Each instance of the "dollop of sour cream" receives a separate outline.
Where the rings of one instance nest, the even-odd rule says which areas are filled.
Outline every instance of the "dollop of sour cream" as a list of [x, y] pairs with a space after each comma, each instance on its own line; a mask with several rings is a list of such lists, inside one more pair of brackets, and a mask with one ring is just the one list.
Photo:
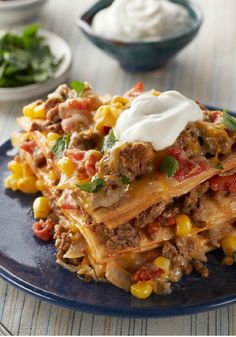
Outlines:
[[131, 141], [137, 141], [150, 142], [155, 150], [161, 150], [173, 145], [179, 135], [184, 129], [189, 122], [203, 119], [203, 113], [197, 103], [176, 91], [166, 91], [157, 96], [150, 91], [142, 94], [135, 98], [131, 104], [130, 108], [122, 112], [117, 121], [115, 128], [115, 132], [118, 140], [122, 142]]
[[182, 6], [167, 0], [115, 0], [110, 7], [108, 7], [98, 12], [94, 17], [92, 24], [92, 28], [95, 33], [105, 38], [129, 42], [134, 41], [158, 39], [157, 40], [172, 36], [181, 32], [191, 25], [191, 20], [188, 11]]

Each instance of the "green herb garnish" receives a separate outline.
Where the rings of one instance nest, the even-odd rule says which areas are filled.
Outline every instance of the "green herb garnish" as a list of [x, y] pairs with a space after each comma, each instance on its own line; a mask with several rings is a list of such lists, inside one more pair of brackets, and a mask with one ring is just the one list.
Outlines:
[[234, 262], [235, 264], [236, 262], [236, 253], [235, 251], [232, 255]]
[[10, 32], [5, 33], [0, 39], [0, 87], [16, 87], [45, 81], [53, 76], [61, 63], [63, 58], [58, 59], [53, 55], [49, 46], [45, 42], [45, 38], [38, 34], [39, 25], [35, 24], [32, 24], [25, 29], [21, 34], [17, 34]]
[[63, 136], [56, 140], [56, 142], [52, 148], [52, 151], [57, 158], [61, 158], [63, 156], [64, 152], [67, 148], [70, 140], [70, 136], [67, 134], [63, 135]]
[[222, 164], [221, 163], [217, 163], [215, 166], [216, 169], [223, 170], [224, 168]]
[[231, 115], [230, 114], [228, 110], [224, 109], [223, 112], [223, 120], [225, 125], [228, 130], [232, 131], [236, 131], [236, 118]]
[[112, 129], [111, 128], [107, 136], [104, 137], [104, 140], [101, 151], [104, 153], [109, 149], [112, 148], [117, 141], [117, 139], [114, 133], [114, 130]]
[[97, 177], [96, 177], [92, 179], [91, 182], [79, 185], [77, 185], [81, 190], [90, 193], [97, 193], [101, 188], [105, 186], [105, 182], [104, 179]]
[[76, 80], [70, 83], [70, 87], [75, 90], [78, 96], [81, 96], [85, 88], [85, 84], [83, 82]]
[[173, 176], [177, 171], [179, 167], [179, 162], [173, 157], [169, 155], [168, 155], [166, 156], [165, 156], [161, 164], [160, 169], [161, 172], [166, 174], [169, 177]]
[[120, 177], [121, 184], [122, 183], [124, 185], [128, 185], [130, 183], [130, 179], [127, 177], [123, 175]]

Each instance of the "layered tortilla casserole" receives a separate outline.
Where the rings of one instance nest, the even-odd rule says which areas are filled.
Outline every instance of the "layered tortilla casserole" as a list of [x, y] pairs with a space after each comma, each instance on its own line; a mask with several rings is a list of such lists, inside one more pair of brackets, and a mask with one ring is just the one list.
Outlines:
[[[108, 96], [98, 97], [87, 83], [74, 82], [72, 88], [66, 85], [61, 85], [50, 95], [46, 101], [38, 100], [24, 107], [22, 116], [17, 119], [23, 131], [11, 137], [13, 145], [20, 151], [9, 164], [10, 175], [5, 182], [5, 187], [28, 193], [42, 192], [42, 196], [36, 198], [33, 204], [33, 210], [36, 221], [33, 225], [33, 232], [39, 238], [46, 241], [54, 238], [57, 251], [56, 262], [65, 268], [76, 273], [81, 279], [108, 282], [131, 293], [137, 298], [144, 299], [153, 293], [162, 294], [171, 292], [171, 283], [179, 281], [182, 275], [196, 272], [205, 278], [209, 273], [206, 265], [207, 259], [206, 253], [222, 247], [225, 255], [222, 263], [233, 264], [236, 257], [236, 232], [234, 223], [236, 219], [236, 119], [226, 111], [210, 111], [200, 104], [193, 102], [202, 115], [202, 119], [189, 121], [171, 143], [168, 136], [173, 134], [179, 124], [178, 119], [168, 126], [170, 130], [160, 139], [161, 130], [152, 130], [153, 144], [147, 132], [147, 141], [139, 139], [137, 129], [130, 129], [126, 136], [120, 132], [121, 117], [123, 130], [130, 119], [129, 113], [140, 97], [155, 98], [156, 110], [163, 94], [154, 90], [144, 93], [140, 82], [122, 96]], [[168, 147], [158, 148], [159, 140], [164, 142], [166, 136]], [[186, 116], [191, 116], [192, 112], [190, 108]], [[173, 112], [174, 106], [169, 111]]]

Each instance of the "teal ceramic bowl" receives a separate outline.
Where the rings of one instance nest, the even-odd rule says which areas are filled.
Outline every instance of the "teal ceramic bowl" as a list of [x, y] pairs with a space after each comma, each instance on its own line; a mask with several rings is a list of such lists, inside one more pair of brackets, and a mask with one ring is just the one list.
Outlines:
[[125, 70], [133, 72], [140, 72], [153, 70], [161, 67], [194, 39], [198, 32], [203, 20], [203, 16], [201, 10], [193, 3], [186, 0], [173, 0], [173, 2], [183, 5], [188, 11], [192, 20], [192, 24], [185, 31], [178, 35], [157, 41], [124, 42], [102, 38], [94, 33], [91, 27], [91, 23], [96, 13], [112, 4], [113, 0], [100, 0], [80, 17], [77, 24], [90, 41], [105, 52], [114, 58], [117, 59], [120, 64]]

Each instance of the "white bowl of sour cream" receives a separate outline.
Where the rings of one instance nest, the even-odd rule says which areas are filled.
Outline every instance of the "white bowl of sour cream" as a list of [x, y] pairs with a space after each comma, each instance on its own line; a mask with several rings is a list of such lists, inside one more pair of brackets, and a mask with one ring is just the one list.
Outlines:
[[167, 38], [183, 32], [191, 26], [191, 18], [187, 9], [183, 6], [177, 3], [167, 0], [114, 0], [112, 4], [98, 12], [93, 18], [91, 26], [94, 33], [104, 38], [125, 42], [131, 42], [146, 41], [159, 40]]
[[78, 25], [91, 42], [118, 60], [123, 68], [129, 71], [145, 71], [155, 69], [163, 65], [190, 42], [196, 35], [202, 23], [203, 18], [201, 10], [192, 2], [185, 0], [100, 0], [78, 19]]

